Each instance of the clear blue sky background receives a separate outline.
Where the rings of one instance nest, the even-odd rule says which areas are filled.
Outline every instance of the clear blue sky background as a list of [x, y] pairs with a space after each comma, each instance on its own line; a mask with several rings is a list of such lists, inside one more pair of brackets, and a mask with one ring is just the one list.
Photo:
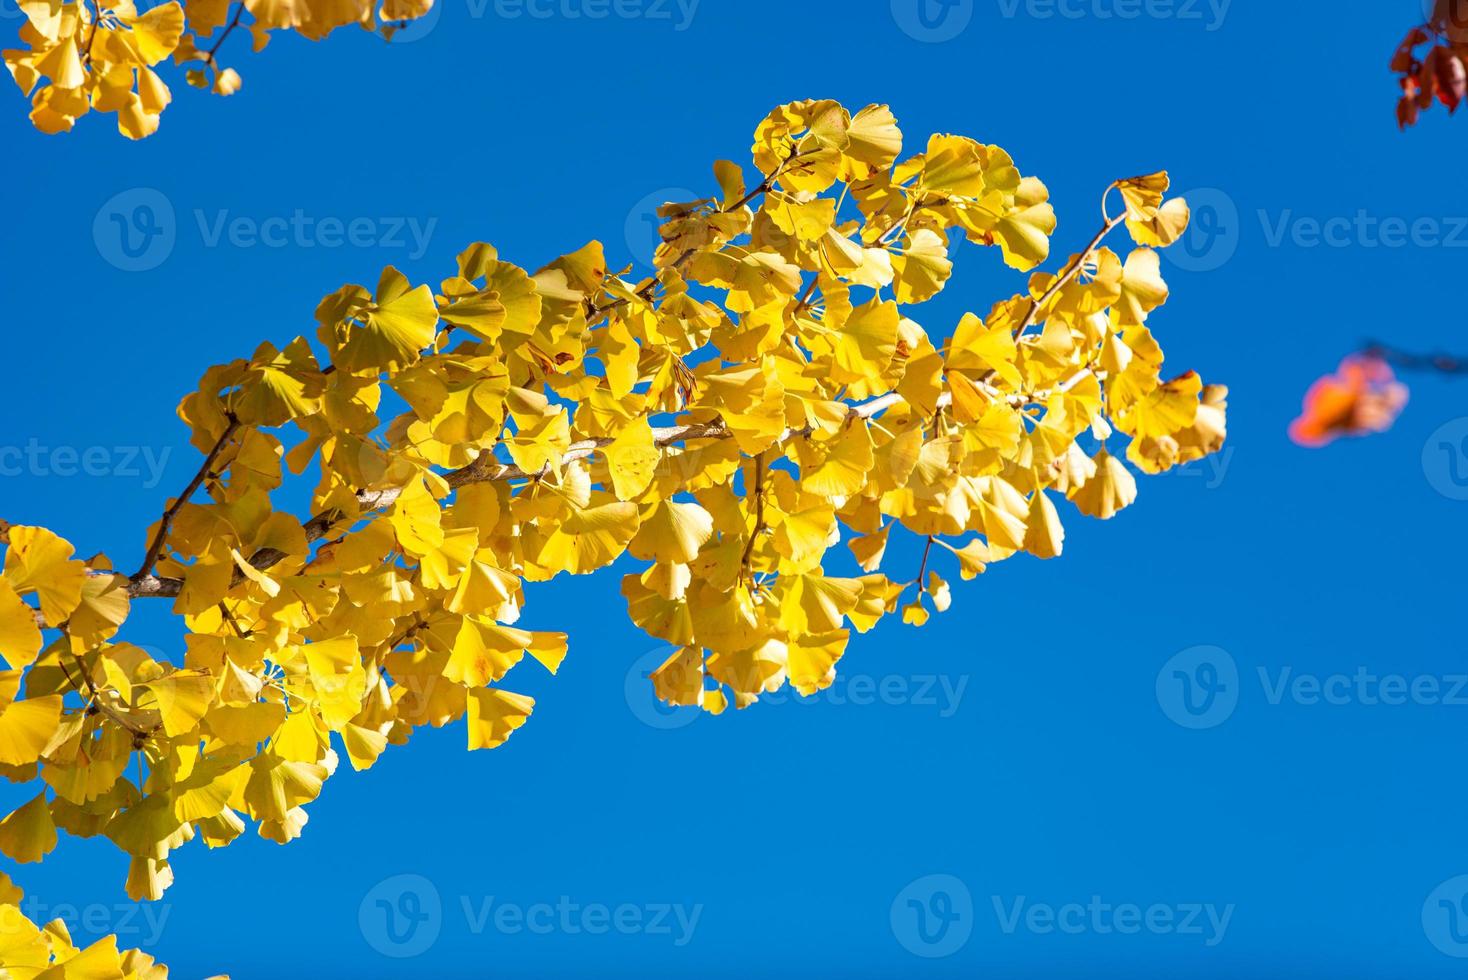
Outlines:
[[[465, 243], [483, 239], [532, 268], [597, 237], [612, 255], [641, 258], [650, 232], [638, 204], [671, 187], [709, 192], [713, 159], [747, 160], [752, 128], [773, 105], [809, 96], [891, 104], [914, 148], [936, 130], [997, 142], [1049, 185], [1061, 222], [1054, 250], [1068, 255], [1094, 231], [1098, 193], [1113, 178], [1166, 167], [1180, 190], [1211, 188], [1189, 270], [1169, 265], [1173, 299], [1154, 322], [1173, 365], [1231, 385], [1230, 438], [1223, 466], [1143, 481], [1139, 505], [1106, 525], [1072, 516], [1062, 561], [1014, 560], [957, 589], [954, 607], [922, 632], [887, 625], [853, 645], [842, 671], [888, 684], [889, 697], [862, 704], [862, 688], [674, 727], [623, 692], [628, 671], [655, 646], [628, 622], [614, 573], [534, 589], [525, 624], [570, 631], [573, 649], [559, 678], [516, 675], [539, 700], [535, 717], [504, 749], [467, 755], [461, 726], [419, 736], [368, 772], [334, 777], [300, 840], [285, 849], [250, 835], [226, 850], [182, 849], [154, 951], [186, 979], [228, 969], [235, 977], [808, 976], [1451, 976], [1463, 967], [1436, 947], [1421, 915], [1429, 892], [1468, 869], [1465, 705], [1272, 702], [1259, 674], [1448, 676], [1462, 671], [1464, 504], [1436, 429], [1468, 413], [1468, 387], [1427, 378], [1390, 435], [1303, 452], [1284, 437], [1306, 385], [1367, 336], [1461, 348], [1463, 249], [1419, 242], [1395, 248], [1353, 229], [1340, 247], [1310, 246], [1309, 218], [1448, 220], [1468, 213], [1458, 169], [1468, 124], [1435, 111], [1411, 134], [1396, 132], [1388, 55], [1421, 10], [1418, 0], [1306, 4], [1236, 0], [1220, 20], [1206, 2], [1166, 16], [1107, 17], [1127, 0], [1071, 0], [1072, 19], [1043, 3], [968, 0], [928, 40], [906, 0], [839, 3], [702, 0], [688, 23], [672, 4], [667, 18], [502, 17], [491, 1], [446, 0], [434, 28], [394, 47], [352, 29], [318, 45], [283, 36], [257, 57], [230, 42], [245, 88], [225, 102], [179, 86], [157, 137], [132, 145], [95, 117], [68, 138], [33, 133], [14, 90], [2, 110], [7, 227], [0, 248], [7, 350], [0, 445], [105, 449], [108, 474], [61, 476], [65, 455], [0, 479], [0, 514], [42, 525], [132, 568], [147, 524], [197, 465], [173, 409], [205, 367], [311, 330], [316, 300], [343, 282], [373, 282], [384, 263], [436, 283]], [[126, 862], [110, 845], [67, 839], [42, 867], [6, 868], [47, 907], [94, 904], [94, 922], [136, 944], [154, 939], [140, 914], [118, 910]], [[493, 902], [703, 906], [690, 942], [665, 934], [478, 931], [464, 914]], [[995, 903], [1083, 903], [1235, 906], [1221, 942], [1204, 933], [1004, 930]], [[339, 247], [210, 244], [219, 218], [266, 219], [367, 218], [377, 240]], [[374, 887], [403, 873], [443, 909], [421, 956], [386, 958]], [[1021, 287], [992, 250], [959, 249], [955, 285], [921, 314], [935, 332]], [[111, 213], [133, 214], [137, 188], [155, 188], [174, 210], [174, 244], [156, 269], [123, 272]], [[1229, 686], [1201, 731], [1181, 726], [1170, 657], [1209, 644]], [[961, 913], [948, 957], [926, 958], [902, 889], [936, 873]], [[175, 650], [180, 636], [162, 604], [136, 612], [131, 638]], [[128, 467], [126, 446], [170, 454], [159, 485]], [[425, 250], [389, 233], [399, 217], [434, 226]], [[920, 882], [917, 901], [944, 908]]]

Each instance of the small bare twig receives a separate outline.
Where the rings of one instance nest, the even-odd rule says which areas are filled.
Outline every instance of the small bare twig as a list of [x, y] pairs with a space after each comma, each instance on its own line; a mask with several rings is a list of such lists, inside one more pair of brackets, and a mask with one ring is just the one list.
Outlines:
[[174, 520], [183, 507], [211, 473], [214, 464], [240, 425], [239, 420], [231, 414], [223, 432], [206, 457], [196, 474], [181, 494], [165, 509], [156, 533], [137, 572], [129, 580], [136, 581], [152, 577], [153, 570], [164, 548]]

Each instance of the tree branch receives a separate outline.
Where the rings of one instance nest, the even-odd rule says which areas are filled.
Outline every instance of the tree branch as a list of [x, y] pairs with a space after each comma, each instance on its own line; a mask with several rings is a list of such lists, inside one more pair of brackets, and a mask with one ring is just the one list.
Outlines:
[[1125, 221], [1125, 212], [1114, 218], [1108, 217], [1100, 230], [1093, 238], [1082, 253], [1076, 256], [1069, 265], [1031, 305], [1016, 331], [1016, 337], [1022, 336], [1037, 320], [1041, 311], [1061, 289], [1078, 275], [1086, 263], [1097, 250], [1108, 234]]
[[764, 521], [764, 491], [765, 457], [763, 451], [754, 457], [755, 477], [752, 495], [755, 505], [754, 525], [741, 557], [741, 569], [744, 574], [748, 573], [751, 559], [759, 536], [765, 528]]
[[1362, 354], [1380, 359], [1399, 369], [1413, 371], [1433, 371], [1446, 374], [1468, 374], [1468, 359], [1443, 352], [1420, 354], [1409, 352], [1379, 342], [1371, 341], [1363, 349]]
[[155, 565], [164, 547], [173, 522], [177, 515], [210, 473], [214, 464], [240, 425], [239, 420], [231, 414], [228, 418], [228, 423], [222, 434], [206, 456], [198, 471], [182, 493], [165, 509], [156, 533], [137, 572], [130, 577], [130, 582], [151, 577]]
[[[174, 516], [202, 481], [238, 423], [233, 420], [184, 494], [168, 510], [144, 566], [129, 581], [129, 598], [173, 598], [179, 596], [183, 580], [151, 574]], [[489, 451], [484, 451], [470, 464], [442, 475], [451, 488], [481, 483], [539, 479], [549, 474], [549, 466], [532, 474], [513, 464], [502, 463]], [[402, 487], [359, 491], [356, 497], [360, 509], [355, 515], [333, 510], [317, 514], [302, 524], [308, 545], [317, 542], [342, 521], [356, 522], [370, 512], [390, 507], [402, 493]], [[1080, 273], [1107, 235], [1124, 221], [1126, 212], [1114, 218], [1107, 216], [1102, 228], [1031, 306], [1015, 333], [1017, 338], [1037, 321], [1043, 307]], [[709, 420], [653, 430], [655, 447], [664, 449], [680, 443], [731, 438], [732, 433], [719, 416]], [[903, 396], [894, 391], [848, 408], [847, 422], [871, 418], [906, 402]], [[561, 457], [562, 464], [588, 458], [613, 441], [607, 437], [574, 442]], [[1003, 394], [984, 379], [978, 382], [990, 397], [1004, 398], [1015, 408], [1049, 397], [1051, 392]], [[797, 158], [793, 156], [727, 210], [734, 210], [773, 188], [774, 181]], [[264, 572], [291, 556], [276, 549], [258, 549], [247, 561], [254, 568]], [[1092, 372], [1088, 365], [1055, 390], [1067, 391]], [[811, 435], [811, 427], [785, 430], [778, 442]], [[589, 313], [592, 319], [626, 303], [624, 299], [602, 307], [592, 307]], [[937, 408], [951, 404], [951, 393], [940, 394]], [[639, 291], [639, 295], [655, 287], [655, 278]], [[0, 536], [10, 527], [0, 520]], [[243, 580], [243, 573], [236, 572], [234, 584]], [[687, 259], [685, 255], [674, 262], [675, 267]]]

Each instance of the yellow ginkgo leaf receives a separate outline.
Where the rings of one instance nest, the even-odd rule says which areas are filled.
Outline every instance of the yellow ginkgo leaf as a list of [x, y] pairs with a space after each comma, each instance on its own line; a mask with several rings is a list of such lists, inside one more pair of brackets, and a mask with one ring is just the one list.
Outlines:
[[823, 445], [817, 452], [822, 454], [804, 475], [801, 484], [804, 491], [826, 497], [848, 497], [857, 493], [865, 484], [875, 461], [871, 434], [865, 424], [858, 423], [850, 426], [836, 439]]
[[705, 697], [703, 659], [702, 651], [696, 647], [680, 647], [649, 675], [657, 697], [670, 704], [685, 706], [701, 706]]
[[829, 578], [818, 575], [794, 575], [781, 578], [780, 623], [783, 628], [797, 635], [834, 632], [841, 627], [845, 614], [855, 607], [862, 594], [862, 585], [857, 579]]
[[[89, 574], [84, 581], [79, 607], [71, 614], [68, 631], [74, 642], [85, 648], [94, 648], [112, 637], [127, 618], [130, 608], [127, 577], [119, 574], [103, 574]], [[3, 593], [0, 593], [0, 608], [3, 608]]]
[[923, 303], [941, 291], [951, 274], [953, 266], [948, 256], [948, 244], [940, 234], [930, 229], [919, 229], [911, 235], [906, 248], [892, 259], [894, 274], [893, 284], [898, 304]]
[[57, 839], [56, 828], [44, 792], [0, 821], [0, 852], [20, 863], [31, 863], [39, 861], [56, 847]]
[[503, 677], [524, 655], [533, 640], [530, 633], [483, 621], [473, 616], [465, 616], [461, 623], [443, 674], [451, 681], [473, 687], [482, 687]]
[[140, 686], [151, 693], [154, 700], [152, 707], [159, 711], [165, 732], [172, 738], [192, 731], [208, 709], [214, 694], [214, 679], [206, 672], [180, 670]]
[[73, 546], [45, 528], [14, 526], [9, 529], [9, 548], [5, 557], [4, 572], [10, 586], [19, 594], [35, 592], [39, 599], [41, 612], [48, 624], [58, 625], [64, 622], [80, 603], [87, 570], [83, 562], [70, 559], [74, 551]]
[[328, 773], [326, 768], [317, 764], [286, 760], [272, 753], [263, 753], [252, 760], [250, 774], [242, 789], [236, 796], [239, 805], [247, 807], [251, 816], [258, 820], [284, 822], [291, 810], [316, 798]]
[[5, 579], [0, 578], [0, 655], [12, 670], [21, 670], [30, 665], [35, 659], [41, 648], [43, 640], [35, 618], [35, 609], [23, 602]]
[[535, 702], [533, 698], [498, 689], [477, 689], [469, 691], [468, 712], [468, 746], [471, 751], [496, 747], [504, 743], [515, 730], [522, 726], [531, 714]]
[[406, 277], [391, 266], [384, 270], [379, 284], [376, 304], [368, 308], [361, 326], [353, 329], [350, 338], [338, 354], [337, 363], [348, 372], [400, 366], [416, 360], [420, 352], [433, 342], [438, 314], [431, 289], [426, 284], [410, 289]]
[[551, 573], [563, 571], [573, 574], [585, 574], [608, 565], [619, 555], [636, 533], [639, 525], [636, 505], [630, 502], [617, 502], [576, 509], [549, 534], [545, 536], [538, 551], [533, 553], [534, 562]]
[[59, 694], [10, 702], [0, 709], [0, 763], [18, 766], [36, 762], [56, 732], [62, 709], [62, 698]]
[[1096, 473], [1080, 487], [1072, 490], [1069, 497], [1084, 514], [1104, 520], [1108, 520], [1135, 500], [1137, 492], [1135, 480], [1122, 461], [1111, 455], [1103, 448], [1092, 458], [1096, 466]]
[[652, 429], [645, 419], [638, 419], [626, 425], [603, 451], [609, 468], [614, 491], [619, 500], [632, 500], [642, 495], [652, 481], [662, 455], [655, 444]]
[[1064, 530], [1057, 510], [1043, 490], [1036, 490], [1032, 496], [1026, 522], [1024, 550], [1042, 559], [1050, 559], [1061, 555], [1064, 539]]
[[849, 632], [842, 630], [831, 633], [793, 637], [788, 646], [788, 672], [790, 684], [803, 695], [810, 696], [830, 686], [836, 676], [835, 666], [845, 652], [850, 636]]
[[640, 559], [685, 564], [692, 561], [713, 535], [714, 526], [712, 517], [702, 506], [694, 502], [660, 501], [642, 521], [637, 532], [628, 545], [629, 552]]
[[1189, 207], [1184, 198], [1173, 198], [1164, 204], [1154, 215], [1143, 221], [1127, 220], [1127, 226], [1135, 241], [1141, 246], [1164, 247], [1171, 246], [1181, 237], [1188, 227], [1191, 215]]

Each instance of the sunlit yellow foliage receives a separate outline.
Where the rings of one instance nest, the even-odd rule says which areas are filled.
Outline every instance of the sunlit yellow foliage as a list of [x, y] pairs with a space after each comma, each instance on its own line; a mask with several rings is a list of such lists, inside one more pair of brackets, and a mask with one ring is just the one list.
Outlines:
[[[1149, 319], [1169, 297], [1153, 250], [1178, 238], [1188, 213], [1161, 173], [1112, 183], [1102, 203], [1121, 206], [1081, 252], [1043, 273], [1056, 223], [1045, 187], [997, 147], [945, 134], [904, 159], [896, 121], [882, 105], [853, 114], [831, 101], [783, 105], [757, 127], [754, 172], [720, 161], [709, 198], [666, 204], [655, 276], [638, 281], [612, 268], [596, 241], [529, 273], [475, 243], [439, 284], [415, 284], [390, 267], [373, 286], [345, 285], [320, 302], [316, 333], [209, 370], [178, 410], [205, 459], [197, 477], [148, 533], [144, 565], [126, 579], [45, 529], [0, 523], [9, 540], [0, 587], [0, 771], [16, 781], [41, 780], [39, 795], [0, 826], [0, 849], [17, 860], [38, 860], [62, 832], [107, 838], [129, 857], [128, 894], [155, 900], [171, 883], [170, 853], [194, 840], [223, 847], [248, 829], [282, 844], [303, 833], [308, 807], [344, 762], [363, 770], [419, 727], [464, 723], [469, 749], [496, 748], [526, 723], [535, 703], [512, 687], [526, 655], [554, 673], [566, 654], [566, 635], [519, 628], [528, 583], [620, 566], [630, 619], [677, 650], [651, 680], [661, 698], [718, 713], [789, 685], [808, 695], [831, 684], [851, 637], [890, 615], [920, 625], [956, 600], [944, 574], [970, 579], [1015, 553], [1057, 557], [1063, 549], [1062, 507], [1107, 520], [1137, 499], [1132, 467], [1155, 473], [1219, 450], [1225, 435], [1225, 393], [1188, 373], [1166, 382]], [[931, 332], [915, 308], [952, 283], [950, 245], [961, 235], [1030, 275], [1021, 293]], [[121, 640], [130, 602], [169, 598], [189, 631], [185, 650], [162, 656]], [[307, 469], [320, 474], [306, 521], [274, 507], [278, 490]], [[921, 565], [888, 575], [888, 543], [903, 530], [922, 544]], [[1123, 223], [1139, 244], [1124, 257], [1102, 244]]]
[[168, 58], [183, 69], [187, 83], [228, 97], [239, 90], [243, 81], [236, 69], [222, 65], [218, 54], [229, 35], [242, 27], [251, 33], [255, 52], [264, 48], [275, 30], [291, 30], [318, 41], [338, 27], [353, 25], [382, 33], [388, 40], [403, 23], [426, 15], [434, 0], [388, 0], [375, 11], [372, 0], [295, 0], [287, 3], [264, 0], [171, 0], [140, 14], [131, 0], [17, 0], [23, 16], [19, 40], [26, 47], [3, 52], [7, 68], [32, 104], [30, 118], [37, 128], [48, 133], [68, 132], [88, 112], [116, 113], [119, 132], [131, 139], [141, 139], [157, 131], [162, 111], [172, 102], [172, 93], [156, 69]]

